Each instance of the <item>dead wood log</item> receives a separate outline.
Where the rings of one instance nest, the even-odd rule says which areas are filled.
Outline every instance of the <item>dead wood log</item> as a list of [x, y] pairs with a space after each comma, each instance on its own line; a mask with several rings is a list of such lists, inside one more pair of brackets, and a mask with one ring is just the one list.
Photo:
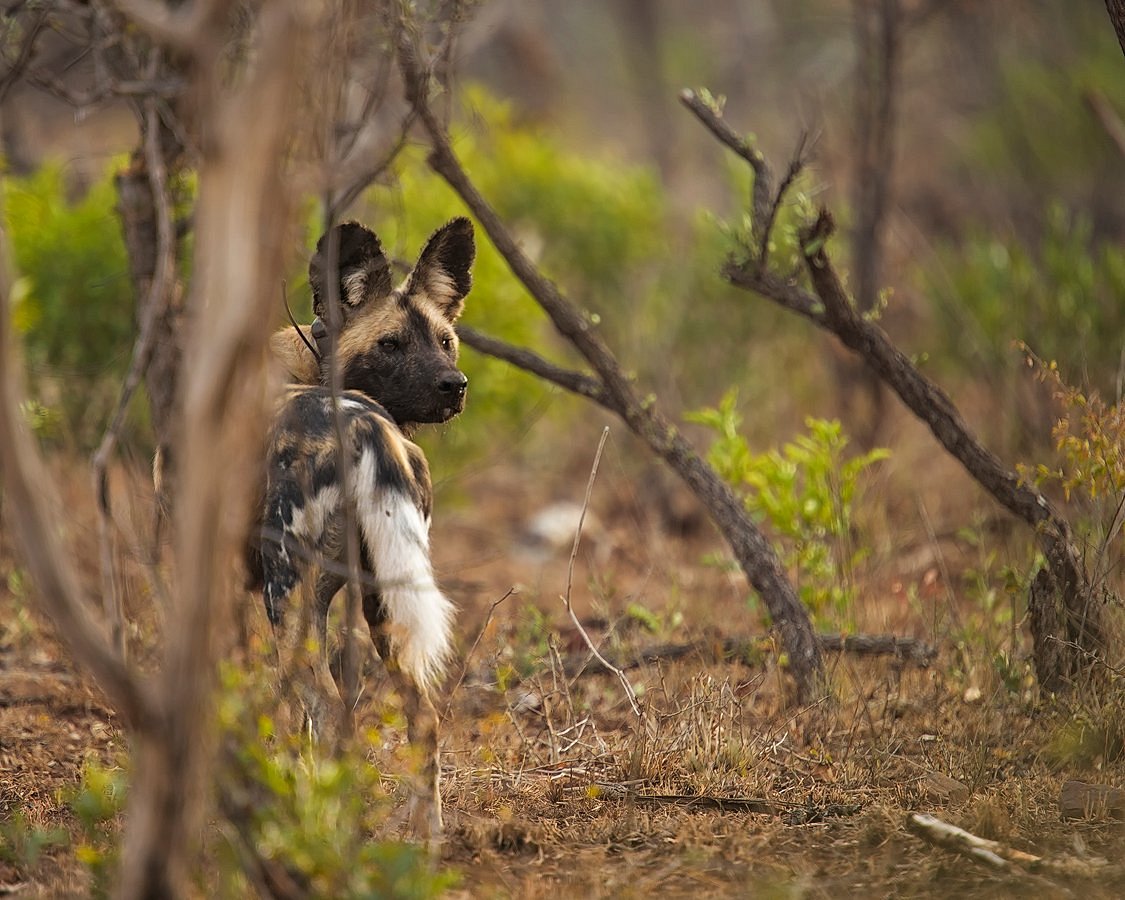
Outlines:
[[1110, 818], [1125, 819], [1125, 789], [1106, 785], [1086, 783], [1078, 780], [1067, 780], [1060, 790], [1059, 804], [1060, 816], [1065, 819], [1081, 819], [1085, 818], [1102, 819]]
[[[460, 163], [446, 128], [430, 104], [434, 82], [414, 38], [417, 23], [407, 21], [400, 30], [398, 57], [408, 100], [428, 136], [431, 149], [428, 163], [465, 202], [509, 267], [549, 317], [557, 331], [582, 355], [597, 377], [579, 376], [554, 381], [571, 390], [577, 382], [587, 389], [579, 392], [594, 399], [617, 416], [693, 490], [729, 543], [749, 581], [762, 598], [778, 630], [801, 703], [812, 703], [825, 696], [824, 662], [808, 616], [769, 541], [748, 516], [742, 502], [649, 398], [643, 399], [599, 333], [589, 314], [577, 307], [531, 261], [493, 207], [483, 197]], [[527, 361], [527, 354], [510, 353], [501, 357], [518, 365]], [[547, 378], [546, 366], [536, 366], [528, 370]]]

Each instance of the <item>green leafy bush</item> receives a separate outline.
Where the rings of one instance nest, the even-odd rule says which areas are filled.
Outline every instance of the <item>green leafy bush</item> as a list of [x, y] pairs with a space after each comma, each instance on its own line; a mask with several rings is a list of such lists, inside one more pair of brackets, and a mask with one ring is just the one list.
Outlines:
[[383, 791], [380, 774], [365, 754], [377, 736], [368, 734], [357, 746], [329, 760], [297, 737], [278, 736], [269, 711], [276, 708], [276, 688], [261, 675], [247, 673], [228, 666], [224, 669], [219, 715], [223, 746], [222, 806], [232, 825], [224, 871], [232, 881], [246, 855], [247, 844], [255, 857], [281, 867], [310, 896], [344, 898], [395, 898], [418, 900], [438, 896], [456, 880], [451, 872], [433, 872], [424, 848], [379, 837], [390, 810], [390, 800]]
[[134, 330], [133, 301], [124, 245], [115, 211], [115, 191], [110, 175], [91, 186], [80, 198], [72, 198], [62, 166], [52, 162], [26, 178], [3, 178], [4, 223], [10, 238], [20, 279], [12, 315], [17, 332], [22, 336], [32, 391], [42, 408], [60, 410], [61, 428], [82, 445], [90, 445], [99, 433], [117, 394], [120, 378], [128, 364]]
[[1098, 393], [1074, 387], [1065, 380], [1057, 363], [1043, 361], [1028, 352], [1028, 361], [1041, 381], [1047, 384], [1060, 411], [1052, 429], [1055, 457], [1051, 464], [1021, 465], [1017, 468], [1022, 479], [1037, 486], [1059, 490], [1085, 549], [1085, 562], [1095, 588], [1120, 596], [1125, 592], [1125, 579], [1122, 574], [1125, 555], [1125, 399], [1109, 404]]
[[854, 574], [868, 551], [853, 539], [854, 510], [862, 473], [890, 454], [883, 448], [847, 458], [845, 452], [848, 442], [839, 422], [810, 418], [805, 421], [808, 431], [782, 446], [760, 454], [753, 453], [740, 431], [741, 417], [736, 408], [738, 394], [732, 389], [724, 396], [718, 408], [703, 409], [688, 415], [689, 420], [705, 425], [717, 433], [707, 457], [721, 477], [737, 489], [756, 521], [766, 521], [783, 546], [783, 562], [795, 573], [800, 597], [816, 619], [835, 626], [854, 626]]
[[1120, 336], [1125, 330], [1125, 251], [1115, 242], [1096, 240], [1088, 217], [1069, 213], [1057, 204], [1048, 211], [1044, 233], [1036, 246], [1028, 247], [1012, 234], [1003, 238], [980, 232], [940, 252], [940, 265], [922, 279], [935, 302], [948, 354], [957, 359], [969, 355], [974, 365], [993, 375], [1003, 370], [1012, 371], [1021, 361], [1012, 351], [1013, 341], [1025, 340], [1040, 357], [1063, 360], [1084, 370], [1092, 384], [1111, 392], [1120, 368]]

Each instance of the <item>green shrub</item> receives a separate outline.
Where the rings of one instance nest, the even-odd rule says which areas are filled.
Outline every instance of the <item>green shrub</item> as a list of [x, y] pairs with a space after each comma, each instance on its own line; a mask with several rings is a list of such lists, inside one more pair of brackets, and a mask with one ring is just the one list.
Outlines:
[[380, 774], [366, 756], [377, 735], [362, 735], [356, 746], [332, 759], [324, 758], [300, 738], [277, 735], [271, 713], [277, 706], [276, 688], [260, 673], [250, 674], [228, 666], [224, 670], [219, 715], [223, 749], [222, 803], [234, 829], [223, 869], [229, 882], [238, 882], [235, 874], [246, 855], [238, 843], [249, 843], [255, 856], [280, 867], [311, 896], [343, 898], [407, 898], [414, 900], [437, 897], [455, 882], [452, 872], [433, 872], [424, 848], [378, 837], [390, 812], [390, 800], [383, 791]]
[[27, 874], [34, 870], [43, 852], [54, 846], [62, 845], [67, 842], [67, 835], [64, 830], [56, 828], [43, 828], [32, 824], [21, 810], [17, 809], [0, 822], [0, 860], [17, 867], [22, 873]]
[[3, 178], [4, 225], [9, 233], [21, 284], [12, 314], [16, 330], [22, 337], [32, 392], [43, 408], [60, 410], [61, 428], [83, 446], [96, 441], [117, 395], [120, 379], [128, 364], [134, 333], [134, 308], [124, 245], [115, 211], [115, 191], [110, 175], [91, 186], [79, 199], [71, 197], [62, 166], [52, 162], [26, 178]]
[[737, 393], [732, 389], [724, 396], [718, 408], [698, 410], [687, 417], [717, 432], [707, 458], [721, 476], [742, 495], [746, 507], [757, 521], [767, 523], [782, 545], [784, 563], [795, 573], [799, 595], [816, 620], [835, 627], [854, 627], [855, 572], [868, 550], [853, 537], [853, 511], [860, 488], [860, 475], [874, 464], [890, 455], [884, 448], [846, 458], [847, 439], [839, 422], [807, 418], [807, 432], [782, 446], [760, 454], [753, 453], [740, 431], [741, 417], [736, 409]]
[[935, 303], [947, 353], [955, 359], [969, 357], [974, 366], [992, 375], [1017, 367], [1023, 362], [1013, 350], [1013, 341], [1024, 340], [1040, 357], [1063, 360], [1083, 370], [1093, 385], [1112, 393], [1120, 366], [1120, 335], [1125, 332], [1125, 251], [1115, 242], [1096, 240], [1087, 217], [1069, 213], [1057, 205], [1050, 208], [1039, 244], [1029, 248], [1013, 235], [1003, 238], [977, 232], [956, 246], [950, 245], [939, 252], [939, 265], [922, 279]]

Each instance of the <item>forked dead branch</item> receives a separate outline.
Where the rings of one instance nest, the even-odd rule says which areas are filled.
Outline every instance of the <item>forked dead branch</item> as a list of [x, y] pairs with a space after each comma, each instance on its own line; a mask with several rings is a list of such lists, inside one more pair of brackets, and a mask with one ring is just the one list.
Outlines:
[[[1036, 543], [1048, 562], [1033, 584], [1029, 604], [1036, 671], [1042, 689], [1056, 692], [1093, 669], [1093, 662], [1104, 656], [1105, 636], [1101, 621], [1103, 600], [1091, 586], [1069, 523], [1044, 495], [1025, 483], [978, 439], [947, 394], [922, 373], [871, 318], [863, 315], [847, 292], [826, 250], [836, 226], [830, 213], [824, 210], [799, 232], [800, 249], [812, 291], [801, 283], [798, 272], [782, 272], [769, 264], [758, 240], [753, 240], [741, 258], [731, 258], [723, 268], [723, 275], [734, 285], [765, 298], [813, 322], [858, 355], [930, 430], [938, 441], [995, 500], [1035, 530]], [[760, 207], [758, 182], [770, 184], [770, 168], [762, 154], [752, 148], [725, 122], [716, 103], [687, 90], [680, 96], [683, 103], [720, 141], [750, 163], [755, 173], [754, 208]]]

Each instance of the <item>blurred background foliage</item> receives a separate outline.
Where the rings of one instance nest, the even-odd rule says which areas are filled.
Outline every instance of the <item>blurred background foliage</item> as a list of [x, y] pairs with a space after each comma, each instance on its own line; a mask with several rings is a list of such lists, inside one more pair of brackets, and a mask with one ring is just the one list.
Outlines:
[[128, 365], [134, 333], [133, 300], [124, 245], [115, 211], [115, 188], [109, 172], [80, 193], [68, 185], [62, 165], [50, 161], [28, 177], [3, 179], [4, 225], [10, 236], [15, 265], [21, 277], [12, 314], [16, 332], [22, 337], [31, 390], [37, 402], [37, 432], [54, 436], [67, 435], [83, 448], [97, 440], [112, 409], [119, 383]]
[[[817, 160], [781, 211], [775, 259], [785, 259], [792, 234], [811, 209], [825, 201], [848, 223], [855, 54], [850, 5], [839, 0], [740, 3], [712, 0], [687, 10], [676, 4], [521, 4], [499, 1], [484, 5], [464, 41], [461, 87], [455, 109], [456, 145], [470, 173], [547, 272], [589, 310], [640, 384], [674, 413], [716, 404], [728, 387], [738, 384], [748, 440], [759, 447], [797, 430], [807, 416], [846, 416], [827, 343], [802, 323], [724, 284], [717, 270], [745, 238], [749, 178], [675, 102], [679, 87], [704, 85], [725, 96], [728, 122], [755, 130], [755, 139], [780, 170], [802, 127], [814, 131]], [[890, 301], [882, 324], [908, 351], [925, 355], [956, 397], [962, 386], [986, 381], [997, 414], [985, 416], [984, 429], [1047, 446], [1043, 393], [1027, 387], [1013, 342], [1024, 339], [1043, 358], [1058, 359], [1070, 379], [1115, 396], [1120, 381], [1125, 257], [1121, 248], [1125, 161], [1088, 104], [1091, 96], [1125, 111], [1120, 49], [1098, 5], [1069, 8], [1042, 2], [953, 3], [906, 33], [891, 214], [883, 279]], [[17, 319], [36, 400], [28, 412], [43, 432], [87, 448], [101, 432], [137, 331], [110, 176], [118, 160], [44, 162], [32, 174], [3, 178], [4, 214], [21, 276]], [[466, 349], [463, 362], [472, 382], [472, 411], [431, 442], [434, 452], [470, 465], [504, 445], [513, 455], [555, 443], [585, 407], [534, 379]], [[408, 265], [431, 230], [463, 210], [414, 145], [349, 214], [373, 224], [391, 254]], [[483, 238], [465, 322], [573, 365], [577, 364]], [[308, 308], [302, 271], [289, 280], [294, 308]], [[306, 249], [322, 226], [311, 200]], [[139, 413], [131, 439], [145, 446], [147, 426]], [[846, 231], [834, 253], [846, 272]]]

